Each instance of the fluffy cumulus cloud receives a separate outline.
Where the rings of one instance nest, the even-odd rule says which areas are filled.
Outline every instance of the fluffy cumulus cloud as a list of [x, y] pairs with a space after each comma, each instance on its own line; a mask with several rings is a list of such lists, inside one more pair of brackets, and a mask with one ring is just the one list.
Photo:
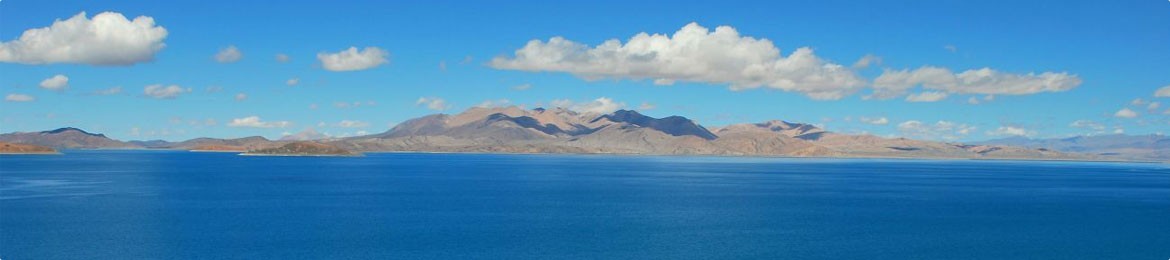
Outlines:
[[576, 102], [566, 99], [559, 99], [551, 101], [550, 104], [555, 107], [565, 108], [579, 112], [586, 113], [607, 114], [626, 107], [625, 102], [617, 102], [607, 97], [601, 97], [594, 100], [586, 102]]
[[1078, 76], [1069, 74], [1065, 72], [1058, 73], [1052, 72], [1020, 74], [1005, 73], [987, 68], [969, 70], [959, 73], [954, 73], [950, 69], [928, 66], [912, 70], [886, 70], [878, 77], [873, 82], [874, 93], [871, 97], [882, 99], [891, 98], [903, 95], [910, 89], [920, 86], [925, 89], [955, 94], [1015, 95], [1025, 95], [1046, 92], [1058, 92], [1070, 90], [1080, 85], [1082, 81]]
[[8, 102], [30, 102], [35, 100], [35, 97], [25, 94], [10, 94], [6, 95], [4, 100]]
[[145, 87], [143, 92], [145, 96], [158, 99], [172, 99], [177, 97], [182, 94], [192, 91], [188, 88], [183, 88], [177, 85], [164, 86], [160, 84], [156, 84], [154, 85], [150, 85]]
[[352, 120], [341, 120], [337, 125], [338, 127], [347, 128], [361, 128], [368, 127], [370, 124], [367, 122]]
[[293, 124], [288, 121], [263, 121], [260, 117], [256, 116], [250, 116], [248, 117], [231, 119], [233, 120], [226, 125], [233, 127], [239, 127], [262, 128], [284, 128]]
[[444, 99], [435, 97], [420, 97], [416, 102], [416, 106], [421, 106], [431, 110], [438, 111], [442, 111], [448, 109], [450, 106]]
[[874, 118], [866, 117], [862, 117], [858, 119], [864, 123], [868, 124], [879, 125], [885, 125], [889, 123], [889, 120], [885, 117], [878, 117]]
[[1116, 112], [1115, 112], [1114, 116], [1116, 117], [1123, 118], [1134, 118], [1138, 116], [1138, 113], [1128, 108], [1122, 108], [1122, 109]]
[[931, 92], [926, 92], [911, 94], [907, 96], [905, 100], [911, 102], [935, 102], [940, 101], [948, 97], [948, 94], [944, 92], [930, 91]]
[[914, 120], [910, 120], [897, 125], [897, 130], [905, 136], [915, 138], [938, 140], [955, 140], [966, 136], [977, 128], [966, 124], [955, 123], [948, 121], [938, 121], [933, 124], [925, 123]]
[[1034, 132], [1020, 127], [1012, 126], [1001, 126], [996, 129], [988, 132], [985, 134], [992, 136], [1033, 136]]
[[68, 86], [69, 78], [66, 76], [59, 74], [44, 80], [40, 82], [39, 87], [45, 89], [56, 91], [61, 91], [65, 90]]
[[389, 62], [388, 58], [389, 53], [381, 48], [373, 47], [366, 47], [360, 51], [354, 46], [336, 53], [318, 53], [317, 57], [324, 69], [331, 71], [353, 71], [369, 69]]
[[222, 49], [216, 54], [213, 57], [217, 62], [222, 63], [233, 63], [239, 61], [243, 56], [242, 52], [235, 46], [233, 45]]
[[734, 28], [723, 25], [711, 30], [692, 22], [671, 35], [639, 33], [623, 43], [615, 38], [593, 47], [560, 37], [553, 37], [547, 41], [533, 40], [514, 52], [514, 57], [497, 57], [488, 64], [493, 68], [510, 70], [566, 72], [588, 80], [607, 79], [648, 79], [659, 85], [668, 85], [677, 82], [694, 82], [729, 85], [732, 90], [754, 89], [762, 87], [802, 93], [816, 99], [838, 99], [856, 91], [867, 83], [848, 67], [829, 62], [815, 55], [811, 48], [798, 48], [786, 56], [769, 40], [743, 36]]
[[131, 65], [137, 63], [152, 61], [156, 53], [163, 49], [165, 45], [163, 41], [167, 35], [167, 29], [156, 25], [152, 17], [140, 16], [130, 20], [121, 14], [114, 12], [102, 12], [89, 19], [84, 11], [68, 19], [55, 21], [48, 27], [25, 30], [16, 40], [0, 43], [0, 62], [36, 64], [67, 63], [97, 65]]
[[1167, 85], [1156, 90], [1154, 94], [1155, 97], [1170, 97], [1170, 85]]

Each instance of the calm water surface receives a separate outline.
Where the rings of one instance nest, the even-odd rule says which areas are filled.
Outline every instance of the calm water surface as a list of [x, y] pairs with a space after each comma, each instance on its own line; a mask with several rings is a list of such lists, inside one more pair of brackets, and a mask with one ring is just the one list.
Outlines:
[[415, 154], [373, 154], [360, 158], [241, 157], [230, 154], [156, 151], [69, 151], [63, 156], [0, 156], [0, 259], [236, 259], [275, 258], [298, 259], [451, 259], [647, 258], [670, 259], [756, 258], [857, 259], [1170, 259], [1170, 168], [1164, 164], [1126, 164], [1047, 162], [863, 160], [551, 155]]

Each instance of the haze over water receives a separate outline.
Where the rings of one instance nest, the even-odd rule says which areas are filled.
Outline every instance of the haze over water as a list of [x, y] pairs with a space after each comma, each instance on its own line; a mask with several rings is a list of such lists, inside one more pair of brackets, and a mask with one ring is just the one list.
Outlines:
[[280, 258], [307, 259], [372, 258], [425, 259], [430, 258], [537, 259], [558, 258], [758, 258], [1085, 259], [1163, 259], [1170, 256], [1170, 168], [1163, 164], [1051, 162], [874, 160], [623, 156], [372, 153], [360, 158], [241, 157], [233, 154], [166, 151], [66, 151], [66, 156], [0, 156], [0, 259]]

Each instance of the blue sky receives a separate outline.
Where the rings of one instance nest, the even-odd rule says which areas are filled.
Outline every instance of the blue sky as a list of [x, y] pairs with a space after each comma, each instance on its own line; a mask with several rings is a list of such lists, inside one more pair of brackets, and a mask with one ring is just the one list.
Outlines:
[[[336, 136], [383, 132], [398, 122], [432, 113], [455, 113], [488, 101], [532, 107], [556, 104], [583, 109], [633, 108], [654, 116], [684, 115], [709, 126], [777, 119], [818, 124], [832, 131], [943, 140], [969, 141], [1012, 136], [1050, 137], [1121, 132], [1129, 134], [1170, 133], [1170, 97], [1156, 97], [1157, 90], [1170, 85], [1170, 4], [1166, 1], [981, 1], [937, 1], [659, 2], [601, 1], [578, 5], [544, 2], [474, 3], [453, 2], [293, 1], [276, 4], [203, 1], [40, 1], [4, 0], [0, 6], [0, 96], [0, 132], [35, 131], [73, 126], [127, 140], [260, 136], [272, 138], [310, 128]], [[127, 38], [147, 45], [121, 45], [59, 30], [42, 41], [20, 40], [25, 31], [53, 26], [54, 21], [70, 19], [86, 11], [80, 22], [91, 22], [101, 12], [115, 12], [130, 20], [143, 16], [153, 19], [152, 29], [165, 28], [165, 37]], [[598, 46], [613, 38], [634, 50], [631, 38], [640, 33], [664, 35], [680, 48], [651, 53], [600, 52]], [[317, 56], [337, 54], [352, 47], [359, 52], [369, 47], [387, 52], [373, 61], [344, 60], [350, 71], [334, 71]], [[709, 30], [695, 37], [712, 41], [691, 46], [675, 33], [686, 28]], [[810, 63], [794, 66], [797, 48], [812, 50]], [[233, 45], [241, 57], [217, 62], [215, 55]], [[45, 51], [85, 45], [86, 50], [54, 57]], [[533, 40], [547, 52], [517, 56]], [[964, 80], [985, 68], [995, 72], [973, 83]], [[551, 60], [558, 54], [582, 54], [592, 49], [601, 54]], [[737, 35], [714, 38], [719, 26], [731, 27]], [[756, 64], [771, 68], [748, 77], [744, 72]], [[578, 45], [551, 45], [555, 36]], [[856, 63], [866, 55], [874, 57], [867, 67]], [[145, 93], [151, 84], [170, 91]], [[276, 61], [278, 53], [289, 56], [288, 62]], [[779, 49], [779, 57], [769, 56], [769, 48]], [[49, 80], [59, 74], [68, 81]]]

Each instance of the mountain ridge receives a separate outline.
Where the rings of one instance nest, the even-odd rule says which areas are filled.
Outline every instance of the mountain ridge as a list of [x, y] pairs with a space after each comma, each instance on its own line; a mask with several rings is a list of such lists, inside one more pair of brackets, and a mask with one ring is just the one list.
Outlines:
[[[988, 143], [955, 143], [834, 133], [809, 124], [775, 120], [707, 128], [685, 117], [676, 115], [659, 118], [644, 115], [634, 110], [620, 110], [610, 113], [582, 113], [562, 108], [539, 108], [528, 110], [513, 106], [488, 108], [477, 107], [455, 114], [433, 114], [407, 120], [381, 133], [343, 138], [326, 138], [312, 141], [349, 151], [362, 152], [404, 151], [429, 152], [548, 153], [659, 154], [664, 155], [782, 156], [799, 157], [999, 159], [1107, 160], [1148, 158], [1112, 156], [1108, 154], [1084, 154], [1053, 149]], [[192, 150], [211, 147], [218, 149], [253, 151], [278, 148], [292, 143], [304, 141], [289, 137], [273, 140], [258, 136], [228, 139], [210, 138], [196, 138], [179, 142], [153, 141], [121, 142], [74, 128], [63, 128], [60, 132], [40, 135], [74, 138], [102, 138], [111, 140], [108, 144], [140, 149], [146, 148]], [[53, 140], [24, 138], [28, 133], [0, 134], [0, 141], [40, 145]], [[303, 136], [318, 134], [314, 131], [305, 131]], [[85, 146], [80, 149], [102, 148]]]

